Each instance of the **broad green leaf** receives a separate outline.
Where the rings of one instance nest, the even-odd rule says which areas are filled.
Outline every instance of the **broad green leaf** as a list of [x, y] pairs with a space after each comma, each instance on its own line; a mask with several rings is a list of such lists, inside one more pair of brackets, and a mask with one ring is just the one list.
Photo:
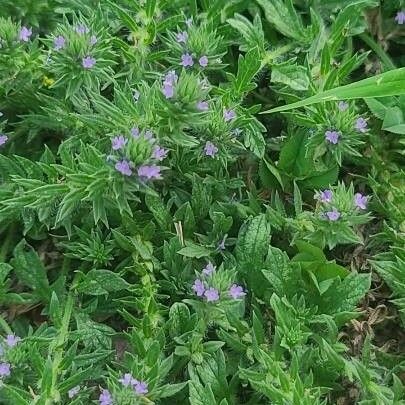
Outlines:
[[51, 292], [45, 268], [38, 255], [34, 249], [23, 239], [16, 247], [14, 250], [14, 257], [11, 263], [18, 278], [23, 284], [32, 289], [39, 298], [45, 302], [49, 302], [51, 296]]
[[206, 247], [189, 242], [186, 242], [186, 247], [180, 249], [177, 253], [183, 256], [189, 257], [192, 258], [196, 258], [209, 257], [211, 251], [207, 248]]
[[111, 292], [114, 292], [124, 290], [128, 288], [129, 284], [117, 274], [111, 271], [107, 270], [92, 270], [84, 275], [82, 279], [77, 287], [78, 292], [90, 295], [105, 295]]
[[297, 65], [292, 63], [290, 60], [281, 64], [275, 65], [272, 66], [271, 79], [272, 82], [284, 84], [295, 90], [302, 91], [308, 89], [310, 82], [307, 70], [304, 66]]
[[363, 80], [322, 92], [313, 96], [297, 102], [283, 106], [277, 107], [267, 111], [262, 112], [263, 114], [268, 113], [280, 112], [302, 107], [322, 102], [345, 100], [364, 98], [374, 98], [405, 94], [405, 68], [399, 68]]

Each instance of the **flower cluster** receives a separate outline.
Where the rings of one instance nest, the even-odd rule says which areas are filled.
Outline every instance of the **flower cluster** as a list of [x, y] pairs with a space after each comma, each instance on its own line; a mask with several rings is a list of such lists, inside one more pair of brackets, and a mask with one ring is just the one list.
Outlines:
[[146, 382], [139, 380], [135, 378], [129, 373], [125, 373], [119, 380], [119, 381], [124, 387], [128, 388], [128, 387], [133, 389], [136, 394], [140, 395], [144, 395], [148, 393], [148, 385]]
[[[112, 150], [115, 155], [110, 155], [110, 159], [115, 160], [115, 169], [124, 176], [132, 176], [135, 171], [140, 181], [162, 179], [161, 168], [157, 163], [165, 159], [168, 154], [168, 150], [158, 145], [151, 130], [140, 131], [139, 128], [134, 126], [130, 131], [130, 135], [128, 137], [121, 134], [116, 136], [111, 139], [111, 146]], [[131, 161], [131, 156], [135, 157]]]
[[206, 266], [203, 269], [199, 277], [195, 279], [192, 289], [197, 297], [203, 298], [208, 302], [215, 302], [219, 301], [221, 297], [226, 297], [234, 299], [238, 299], [243, 298], [246, 294], [242, 287], [234, 283], [228, 287], [226, 291], [220, 291], [220, 289], [215, 287], [213, 277], [216, 271], [216, 266], [214, 266], [212, 262], [208, 262]]
[[[326, 189], [315, 194], [315, 198], [322, 203], [325, 207], [326, 211], [322, 212], [320, 216], [328, 220], [333, 222], [339, 220], [342, 214], [333, 204], [333, 193], [331, 189]], [[354, 210], [358, 209], [359, 210], [367, 210], [368, 197], [359, 193], [355, 193], [352, 201]]]
[[4, 339], [2, 344], [0, 344], [0, 381], [5, 378], [10, 376], [11, 374], [11, 364], [8, 362], [3, 360], [2, 358], [6, 355], [8, 351], [18, 345], [18, 344], [21, 340], [21, 338], [13, 334], [8, 334]]

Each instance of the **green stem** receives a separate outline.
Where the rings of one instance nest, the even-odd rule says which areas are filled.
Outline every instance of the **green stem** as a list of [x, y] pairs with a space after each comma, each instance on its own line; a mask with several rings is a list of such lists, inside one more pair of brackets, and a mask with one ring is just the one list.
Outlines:
[[377, 42], [370, 36], [365, 33], [361, 33], [363, 34], [359, 34], [359, 36], [362, 40], [364, 42], [371, 48], [380, 59], [382, 63], [382, 64], [386, 69], [383, 70], [391, 70], [396, 69], [395, 65], [387, 54], [383, 49], [379, 43]]
[[50, 405], [54, 404], [55, 400], [54, 396], [56, 392], [59, 374], [60, 374], [60, 365], [63, 359], [64, 349], [65, 344], [67, 340], [69, 331], [69, 326], [73, 310], [74, 304], [74, 290], [77, 284], [77, 280], [81, 275], [77, 273], [73, 281], [66, 301], [64, 313], [62, 320], [62, 324], [60, 328], [58, 336], [54, 345], [50, 349], [50, 355], [54, 354], [51, 370], [52, 370], [52, 380], [51, 387], [48, 393], [46, 393], [45, 405]]

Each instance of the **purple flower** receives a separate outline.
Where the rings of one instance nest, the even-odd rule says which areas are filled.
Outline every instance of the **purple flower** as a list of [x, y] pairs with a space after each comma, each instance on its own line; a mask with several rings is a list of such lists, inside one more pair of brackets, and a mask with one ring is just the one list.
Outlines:
[[199, 63], [201, 67], [205, 67], [207, 66], [209, 61], [208, 60], [207, 56], [203, 55], [205, 56], [200, 57], [199, 62]]
[[241, 298], [247, 294], [244, 292], [242, 287], [236, 284], [234, 284], [230, 287], [229, 292], [230, 296], [234, 299], [238, 299]]
[[205, 268], [202, 271], [203, 274], [208, 276], [212, 274], [215, 271], [216, 267], [211, 263], [213, 262], [209, 261]]
[[168, 151], [169, 150], [160, 147], [160, 146], [157, 145], [153, 147], [152, 158], [157, 160], [160, 161], [161, 161], [167, 157]]
[[356, 193], [354, 196], [354, 202], [356, 207], [361, 209], [364, 210], [367, 208], [367, 196], [364, 196], [360, 193]]
[[95, 45], [98, 41], [97, 37], [94, 35], [91, 36], [89, 41], [90, 45]]
[[340, 217], [341, 216], [340, 212], [337, 211], [336, 208], [332, 208], [334, 209], [325, 213], [326, 217], [331, 221], [337, 221]]
[[169, 99], [173, 97], [174, 95], [174, 89], [172, 84], [164, 84], [162, 90], [162, 92], [166, 99]]
[[343, 112], [344, 111], [348, 109], [349, 105], [347, 102], [343, 101], [339, 101], [338, 105], [338, 109]]
[[57, 50], [63, 49], [65, 46], [66, 41], [65, 39], [61, 34], [54, 39], [54, 49]]
[[87, 56], [82, 59], [82, 66], [87, 69], [89, 69], [93, 67], [96, 63], [96, 59], [90, 56]]
[[75, 27], [75, 31], [79, 34], [85, 34], [89, 33], [89, 28], [86, 26], [82, 24], [83, 25], [79, 25]]
[[138, 168], [138, 176], [142, 178], [151, 179], [161, 179], [161, 171], [160, 173], [161, 168], [159, 166], [153, 165], [143, 165]]
[[10, 376], [11, 373], [10, 369], [11, 367], [9, 363], [0, 363], [0, 378]]
[[200, 111], [207, 111], [209, 108], [208, 102], [206, 101], [199, 101], [197, 104], [197, 109]]
[[137, 138], [139, 138], [140, 134], [140, 132], [138, 127], [132, 127], [130, 131], [132, 136], [132, 137]]
[[367, 130], [367, 121], [362, 117], [361, 117], [357, 119], [355, 125], [355, 129], [360, 132], [365, 133]]
[[208, 141], [207, 141], [204, 148], [204, 152], [206, 156], [209, 156], [214, 157], [218, 151], [218, 149], [212, 142]]
[[183, 31], [176, 34], [176, 41], [179, 43], [186, 43], [188, 39], [188, 33], [185, 31]]
[[102, 405], [112, 405], [112, 397], [110, 392], [106, 389], [102, 389], [101, 393], [99, 397], [99, 404]]
[[228, 122], [236, 118], [236, 114], [234, 110], [230, 109], [225, 109], [223, 115], [225, 122]]
[[325, 190], [320, 192], [317, 196], [318, 200], [324, 203], [330, 203], [332, 200], [333, 195], [331, 190], [327, 189]]
[[204, 284], [201, 280], [197, 279], [196, 279], [192, 287], [193, 291], [197, 294], [196, 295], [200, 297], [203, 296], [204, 292], [205, 292], [205, 288]]
[[7, 141], [9, 139], [7, 135], [1, 134], [0, 135], [0, 146], [4, 145]]
[[184, 67], [191, 67], [195, 64], [194, 63], [192, 56], [190, 54], [186, 53], [187, 54], [183, 54], [181, 58], [181, 62], [180, 64]]
[[140, 94], [141, 93], [137, 90], [134, 90], [133, 93], [133, 98], [135, 102], [139, 100]]
[[21, 340], [22, 339], [18, 336], [12, 334], [8, 334], [5, 339], [7, 346], [11, 348], [16, 346]]
[[70, 399], [77, 395], [78, 394], [80, 390], [80, 386], [76, 386], [74, 387], [68, 391], [68, 396]]
[[134, 391], [135, 389], [136, 394], [140, 395], [147, 394], [148, 392], [148, 385], [146, 382], [142, 381], [138, 381], [134, 386]]
[[125, 387], [131, 386], [135, 384], [135, 382], [139, 382], [138, 381], [134, 379], [132, 375], [129, 373], [125, 373], [122, 378], [121, 377], [118, 381]]
[[192, 16], [191, 18], [186, 19], [185, 22], [188, 27], [192, 27], [191, 26], [193, 22]]
[[395, 20], [399, 25], [403, 25], [405, 22], [405, 11], [401, 10], [402, 11], [398, 11], [396, 15]]
[[209, 288], [209, 289], [204, 292], [204, 296], [206, 297], [208, 303], [209, 302], [214, 302], [219, 300], [219, 294], [218, 290], [212, 287]]
[[115, 165], [115, 169], [121, 173], [122, 174], [127, 176], [131, 176], [132, 175], [132, 171], [130, 165], [130, 163], [126, 160], [121, 160], [123, 161], [118, 161]]
[[325, 132], [325, 138], [329, 143], [337, 145], [335, 144], [337, 144], [339, 140], [340, 134], [338, 131], [329, 131], [329, 130]]
[[178, 77], [175, 71], [173, 70], [167, 73], [164, 78], [163, 85], [173, 85], [177, 82], [178, 78]]
[[124, 136], [120, 135], [115, 137], [111, 140], [113, 150], [117, 150], [121, 149], [126, 145], [128, 141]]
[[27, 27], [23, 26], [20, 31], [19, 34], [19, 40], [24, 42], [28, 42], [29, 41], [32, 34], [32, 29]]

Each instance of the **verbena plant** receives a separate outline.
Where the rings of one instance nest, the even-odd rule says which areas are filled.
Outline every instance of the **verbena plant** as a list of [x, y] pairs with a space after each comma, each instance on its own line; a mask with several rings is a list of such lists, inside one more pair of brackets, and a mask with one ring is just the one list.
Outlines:
[[2, 1], [0, 18], [0, 404], [11, 405], [91, 404], [292, 405], [338, 404], [387, 405], [405, 403], [403, 341], [405, 318], [404, 170], [403, 166], [405, 86], [404, 46], [405, 4], [402, 0], [311, 1], [275, 0], [172, 0], [76, 0]]

